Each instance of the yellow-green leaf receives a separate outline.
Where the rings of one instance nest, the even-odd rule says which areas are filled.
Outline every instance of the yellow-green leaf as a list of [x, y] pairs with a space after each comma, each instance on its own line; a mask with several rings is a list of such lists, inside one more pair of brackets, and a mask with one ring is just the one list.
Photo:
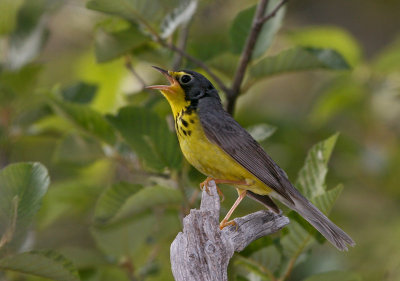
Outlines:
[[30, 252], [22, 253], [6, 257], [0, 260], [0, 270], [10, 270], [22, 273], [30, 274], [59, 281], [79, 281], [80, 279], [78, 273], [72, 263], [63, 256], [52, 251], [32, 251]]

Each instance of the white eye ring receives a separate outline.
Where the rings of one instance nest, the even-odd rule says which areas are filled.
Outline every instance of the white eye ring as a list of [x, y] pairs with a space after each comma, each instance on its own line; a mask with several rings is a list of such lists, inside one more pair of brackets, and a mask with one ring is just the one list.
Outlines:
[[192, 79], [193, 78], [189, 75], [185, 74], [180, 77], [180, 81], [182, 84], [186, 84], [190, 82]]

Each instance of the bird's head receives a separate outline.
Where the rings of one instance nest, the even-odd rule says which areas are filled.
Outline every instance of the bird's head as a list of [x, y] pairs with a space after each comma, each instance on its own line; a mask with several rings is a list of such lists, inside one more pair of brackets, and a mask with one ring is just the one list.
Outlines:
[[199, 73], [190, 70], [172, 71], [167, 71], [158, 67], [153, 67], [165, 76], [171, 85], [159, 85], [149, 86], [146, 88], [160, 90], [163, 95], [167, 98], [174, 112], [179, 111], [183, 108], [188, 106], [197, 107], [199, 100], [205, 97], [212, 97], [220, 100], [219, 96], [217, 91], [209, 80]]

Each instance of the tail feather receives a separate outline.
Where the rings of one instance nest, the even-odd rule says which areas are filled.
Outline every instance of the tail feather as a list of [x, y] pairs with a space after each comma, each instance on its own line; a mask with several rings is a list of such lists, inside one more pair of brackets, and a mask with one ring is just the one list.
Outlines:
[[347, 251], [349, 246], [355, 246], [355, 243], [349, 235], [347, 234], [330, 220], [318, 209], [308, 200], [303, 196], [299, 193], [292, 197], [294, 204], [290, 202], [278, 194], [274, 192], [272, 196], [277, 198], [288, 207], [292, 209], [298, 213], [312, 225], [329, 241], [338, 249], [342, 251]]

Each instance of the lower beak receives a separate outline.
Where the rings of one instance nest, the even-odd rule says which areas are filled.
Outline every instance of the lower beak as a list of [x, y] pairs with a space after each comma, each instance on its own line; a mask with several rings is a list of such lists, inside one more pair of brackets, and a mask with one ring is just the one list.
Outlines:
[[175, 88], [179, 84], [176, 79], [169, 74], [169, 72], [161, 68], [154, 66], [153, 67], [167, 78], [170, 84], [171, 85], [156, 85], [148, 86], [145, 88], [150, 89], [155, 89], [168, 92], [173, 92], [173, 88]]

